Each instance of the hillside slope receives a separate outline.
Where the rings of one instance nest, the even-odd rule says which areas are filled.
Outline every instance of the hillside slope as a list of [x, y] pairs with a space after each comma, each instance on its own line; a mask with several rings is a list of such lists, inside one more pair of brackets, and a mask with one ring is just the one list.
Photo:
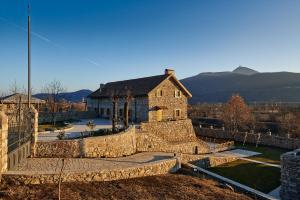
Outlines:
[[[86, 99], [87, 96], [93, 92], [90, 90], [84, 89], [82, 90], [81, 90], [73, 92], [68, 92], [59, 94], [59, 99], [64, 99], [68, 101], [75, 102], [81, 102], [83, 99], [84, 98]], [[47, 94], [45, 93], [34, 94], [33, 96], [40, 99], [45, 99], [47, 98]]]
[[294, 102], [300, 102], [300, 73], [281, 72], [267, 73], [260, 73], [248, 68], [249, 70], [241, 69], [243, 70], [237, 69], [232, 72], [202, 73], [195, 76], [183, 79], [182, 82], [191, 92], [194, 96], [189, 103], [208, 102], [212, 103], [221, 102], [226, 102], [232, 94], [239, 94], [245, 98], [249, 102], [271, 101]]

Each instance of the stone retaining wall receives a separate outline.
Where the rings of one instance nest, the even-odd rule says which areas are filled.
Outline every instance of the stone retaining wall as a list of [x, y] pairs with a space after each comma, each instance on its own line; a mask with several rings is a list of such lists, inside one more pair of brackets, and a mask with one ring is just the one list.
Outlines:
[[36, 144], [36, 157], [54, 157], [58, 158], [83, 157], [91, 157], [95, 158], [104, 157], [120, 157], [135, 154], [136, 150], [135, 127], [131, 127], [124, 132], [112, 135], [105, 136], [91, 137], [86, 138], [82, 139], [66, 140], [44, 141], [44, 142], [41, 141]]
[[[151, 135], [151, 133], [145, 132], [138, 132], [136, 136], [137, 146], [137, 151], [140, 152], [162, 152], [179, 153], [194, 154], [197, 152], [200, 154], [206, 153], [209, 149], [206, 145], [206, 144], [201, 141], [197, 141], [175, 142], [168, 142], [154, 135]], [[203, 148], [204, 146], [207, 148]]]
[[[175, 158], [168, 159], [161, 161], [156, 161], [149, 163], [143, 164], [145, 165], [135, 167], [119, 169], [113, 169], [109, 170], [109, 169], [97, 171], [88, 171], [79, 173], [71, 172], [73, 173], [64, 172], [62, 176], [62, 182], [79, 182], [102, 181], [108, 181], [124, 179], [142, 177], [147, 176], [151, 176], [165, 174], [172, 172], [176, 172], [179, 168], [178, 164]], [[59, 178], [59, 174], [42, 174], [44, 173], [38, 174], [13, 174], [5, 173], [2, 178], [7, 182], [11, 184], [37, 184], [54, 183], [58, 183]]]
[[[270, 136], [265, 134], [261, 134], [261, 136], [259, 140], [259, 144], [262, 145], [277, 147], [281, 148], [294, 150], [295, 149], [300, 148], [300, 139], [288, 138], [281, 137], [277, 136]], [[200, 136], [210, 137], [214, 138], [227, 139], [234, 140], [239, 142], [243, 142], [246, 133], [239, 133], [237, 134], [233, 137], [229, 132], [219, 129], [212, 129], [195, 127], [196, 134]], [[256, 144], [258, 138], [258, 134], [248, 133], [247, 132], [246, 143]]]
[[130, 128], [124, 132], [114, 135], [105, 136], [91, 137], [83, 139], [83, 143], [84, 157], [119, 157], [131, 155], [135, 153], [136, 151], [136, 146], [135, 127]]
[[300, 149], [290, 152], [286, 153], [281, 156], [281, 188], [280, 195], [282, 200], [293, 200], [300, 199]]
[[190, 119], [185, 119], [187, 120], [183, 120], [160, 122], [152, 122], [142, 123], [140, 130], [136, 132], [137, 144], [137, 150], [144, 152], [150, 151], [173, 152], [178, 153], [197, 154], [201, 154], [210, 152], [209, 146], [201, 140], [197, 138], [195, 133]]
[[188, 141], [195, 140], [196, 136], [190, 119], [185, 119], [187, 120], [166, 121], [162, 122], [153, 122], [141, 123], [141, 129], [144, 131], [150, 132], [150, 133], [158, 136], [164, 140], [165, 141], [169, 142]]
[[36, 147], [36, 157], [50, 157], [48, 158], [55, 157], [69, 158], [74, 157], [79, 157], [82, 155], [81, 148], [82, 144], [81, 146], [82, 141], [80, 140], [57, 140], [53, 141], [41, 141], [37, 142]]
[[182, 153], [181, 158], [182, 163], [194, 163], [198, 166], [202, 168], [208, 168], [218, 166], [227, 163], [235, 161], [240, 158], [236, 157], [238, 156], [224, 156], [215, 154], [203, 155], [197, 155], [183, 154]]

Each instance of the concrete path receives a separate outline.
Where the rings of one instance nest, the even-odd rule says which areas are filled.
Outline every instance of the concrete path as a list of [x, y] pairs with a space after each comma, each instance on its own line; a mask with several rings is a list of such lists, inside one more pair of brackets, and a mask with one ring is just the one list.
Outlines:
[[220, 154], [225, 154], [225, 155], [227, 154], [231, 156], [236, 156], [234, 157], [242, 158], [249, 157], [261, 154], [261, 153], [256, 152], [252, 151], [245, 150], [241, 149], [236, 149], [232, 150], [219, 153]]
[[[95, 130], [107, 128], [111, 128], [111, 121], [106, 119], [96, 118], [98, 119], [84, 119], [77, 123], [71, 124], [73, 125], [72, 128], [65, 131], [66, 135], [66, 137], [72, 138], [75, 137], [79, 137], [81, 134], [81, 132], [85, 132], [85, 131], [89, 130], [86, 125], [89, 121], [93, 121], [96, 126], [94, 129]], [[38, 136], [38, 141], [46, 141], [57, 140], [57, 135], [60, 133], [56, 132], [40, 132]]]
[[282, 199], [280, 197], [280, 193], [281, 187], [280, 185], [279, 187], [267, 194], [277, 199]]
[[255, 160], [247, 158], [241, 158], [239, 159], [247, 161], [261, 164], [273, 167], [281, 168], [281, 166], [276, 164], [273, 164], [265, 162]]
[[[174, 154], [173, 153], [151, 152], [145, 152], [126, 157], [118, 158], [65, 158], [64, 172], [88, 172], [105, 170], [122, 169], [132, 167], [136, 167], [144, 165], [144, 164], [163, 160], [173, 158]], [[54, 174], [58, 173], [62, 166], [62, 158], [27, 158], [26, 161], [5, 173], [6, 174]]]

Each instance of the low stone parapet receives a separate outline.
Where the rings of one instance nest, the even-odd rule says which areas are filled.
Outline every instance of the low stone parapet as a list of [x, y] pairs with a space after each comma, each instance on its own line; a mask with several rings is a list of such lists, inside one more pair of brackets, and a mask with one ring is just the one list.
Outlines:
[[111, 135], [105, 136], [91, 137], [83, 139], [83, 156], [86, 157], [119, 157], [131, 155], [135, 153], [136, 153], [136, 146], [135, 127], [131, 127], [125, 131], [118, 134]]
[[235, 161], [238, 159], [240, 159], [236, 156], [222, 155], [218, 154], [200, 155], [182, 154], [181, 157], [182, 163], [194, 163], [198, 166], [206, 169], [207, 168], [218, 166], [223, 164]]
[[70, 158], [85, 157], [96, 158], [105, 157], [110, 158], [126, 156], [136, 153], [136, 146], [135, 127], [131, 127], [128, 129], [120, 133], [104, 136], [91, 137], [80, 139], [66, 140], [44, 141], [37, 142], [36, 147], [36, 157], [42, 157], [47, 158], [51, 157], [62, 158]]
[[43, 157], [48, 158], [46, 157], [52, 158], [50, 157], [66, 158], [79, 157], [82, 155], [81, 148], [82, 144], [82, 140], [77, 139], [75, 140], [65, 140], [45, 141], [41, 141], [37, 142], [36, 147], [36, 156], [34, 157]]
[[[151, 176], [165, 174], [172, 172], [176, 172], [178, 169], [178, 164], [175, 158], [169, 159], [147, 163], [134, 167], [121, 168], [113, 169], [107, 169], [96, 171], [88, 171], [88, 170], [80, 172], [63, 172], [61, 178], [61, 182], [79, 182], [102, 181], [108, 181], [124, 179], [142, 177], [147, 176]], [[2, 178], [7, 182], [13, 184], [33, 184], [58, 183], [60, 175], [59, 173], [50, 174], [42, 171], [38, 173], [22, 172], [17, 173], [15, 172], [10, 173], [10, 172], [3, 174]]]

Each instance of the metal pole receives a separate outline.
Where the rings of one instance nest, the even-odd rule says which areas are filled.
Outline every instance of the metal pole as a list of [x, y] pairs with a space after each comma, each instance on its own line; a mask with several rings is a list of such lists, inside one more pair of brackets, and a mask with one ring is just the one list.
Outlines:
[[30, 5], [28, 1], [28, 106], [30, 109], [31, 101], [31, 59], [30, 42]]

